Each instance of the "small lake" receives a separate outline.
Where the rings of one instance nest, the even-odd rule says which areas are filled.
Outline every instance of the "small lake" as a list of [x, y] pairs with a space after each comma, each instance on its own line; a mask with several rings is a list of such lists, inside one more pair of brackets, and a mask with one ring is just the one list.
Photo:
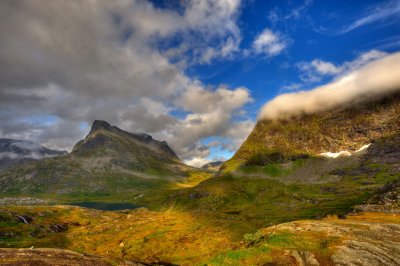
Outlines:
[[68, 205], [78, 206], [82, 207], [95, 209], [102, 210], [113, 211], [131, 209], [135, 209], [141, 207], [141, 206], [130, 203], [121, 202], [121, 203], [100, 202], [99, 202], [75, 202], [71, 203], [68, 203]]

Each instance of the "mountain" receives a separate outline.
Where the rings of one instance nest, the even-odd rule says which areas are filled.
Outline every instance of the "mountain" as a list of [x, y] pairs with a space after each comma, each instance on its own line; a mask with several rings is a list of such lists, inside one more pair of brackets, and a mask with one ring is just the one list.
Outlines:
[[168, 199], [171, 204], [192, 211], [201, 212], [210, 217], [229, 220], [234, 219], [237, 227], [247, 230], [263, 227], [279, 223], [302, 219], [320, 218], [330, 214], [344, 215], [357, 205], [363, 204], [369, 200], [387, 184], [400, 178], [400, 94], [380, 99], [376, 99], [367, 103], [343, 107], [337, 110], [309, 115], [289, 120], [272, 120], [260, 121], [247, 139], [233, 157], [222, 165], [217, 175], [182, 193]]
[[88, 135], [74, 146], [72, 152], [62, 157], [49, 158], [8, 169], [0, 173], [0, 193], [35, 194], [68, 194], [72, 193], [97, 194], [114, 194], [118, 192], [139, 192], [144, 190], [166, 186], [172, 181], [179, 180], [187, 176], [193, 168], [182, 163], [175, 153], [166, 142], [153, 139], [150, 135], [139, 133], [130, 133], [122, 130], [103, 121], [95, 120]]
[[4, 138], [0, 140], [0, 170], [12, 167], [13, 166], [40, 159], [63, 155], [67, 154], [67, 151], [62, 151], [52, 150], [42, 146], [30, 141], [9, 139]]
[[201, 169], [213, 171], [218, 171], [220, 167], [224, 162], [225, 161], [213, 161], [215, 162], [211, 162], [206, 164], [201, 167]]
[[317, 156], [324, 153], [338, 153], [342, 150], [343, 154], [353, 153], [365, 146], [376, 141], [400, 133], [400, 94], [395, 94], [384, 98], [362, 104], [339, 108], [338, 111], [333, 111], [304, 116], [297, 119], [283, 120], [274, 120], [259, 121], [250, 135], [234, 156], [220, 168], [225, 172], [234, 171], [246, 166], [260, 166], [272, 163], [282, 163], [301, 158]]

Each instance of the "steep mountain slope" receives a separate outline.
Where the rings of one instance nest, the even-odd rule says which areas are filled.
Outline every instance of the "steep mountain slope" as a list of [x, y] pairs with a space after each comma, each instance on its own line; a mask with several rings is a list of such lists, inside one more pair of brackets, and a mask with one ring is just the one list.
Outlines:
[[346, 151], [353, 152], [370, 143], [381, 138], [389, 136], [399, 133], [400, 129], [400, 94], [394, 94], [383, 99], [359, 105], [355, 105], [348, 108], [343, 107], [342, 110], [326, 112], [302, 117], [297, 119], [286, 120], [266, 121], [259, 121], [253, 131], [241, 147], [230, 160], [229, 160], [221, 167], [225, 172], [235, 170], [242, 166], [249, 165], [265, 165], [272, 162], [281, 162], [297, 158], [312, 156], [327, 152], [333, 152]]
[[196, 170], [182, 163], [166, 142], [155, 140], [148, 134], [129, 133], [102, 121], [94, 121], [89, 134], [75, 145], [71, 153], [61, 157], [51, 158], [16, 167], [0, 172], [0, 193], [15, 194], [46, 193], [64, 194], [69, 193], [114, 193], [123, 191], [128, 192], [137, 192], [153, 188], [165, 187], [169, 182], [178, 180], [189, 175], [189, 171]]
[[57, 156], [64, 155], [68, 152], [62, 151], [52, 150], [29, 141], [24, 140], [4, 139], [0, 139], [0, 171], [4, 169], [9, 168], [13, 166], [40, 159], [45, 158]]

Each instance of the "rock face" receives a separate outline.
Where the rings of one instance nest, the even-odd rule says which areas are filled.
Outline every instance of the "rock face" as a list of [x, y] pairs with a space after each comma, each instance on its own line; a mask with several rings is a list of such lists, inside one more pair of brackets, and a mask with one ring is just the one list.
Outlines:
[[182, 163], [178, 157], [165, 141], [159, 141], [154, 139], [149, 135], [141, 133], [130, 133], [122, 130], [104, 121], [95, 120], [87, 137], [78, 142], [70, 153], [64, 156], [44, 159], [0, 172], [0, 193], [25, 194], [56, 193], [61, 194], [79, 192], [137, 192], [160, 186], [165, 186], [168, 182], [187, 176], [187, 171], [194, 169]]
[[104, 121], [99, 120], [95, 120], [89, 133], [84, 140], [79, 141], [73, 148], [73, 153], [77, 155], [83, 155], [103, 148], [110, 149], [114, 148], [116, 149], [120, 148], [123, 149], [122, 145], [126, 144], [130, 145], [126, 142], [134, 142], [144, 148], [149, 149], [154, 153], [160, 156], [160, 159], [168, 160], [179, 160], [178, 156], [175, 153], [168, 145], [166, 141], [160, 141], [153, 139], [150, 135], [143, 133], [130, 133], [122, 130]]
[[62, 151], [52, 150], [32, 142], [23, 140], [5, 139], [0, 139], [0, 171], [8, 168], [35, 160], [57, 156], [65, 155], [68, 152]]
[[277, 121], [259, 121], [253, 131], [241, 147], [232, 158], [223, 165], [221, 169], [226, 172], [233, 171], [244, 165], [265, 165], [269, 163], [290, 161], [294, 159], [313, 156], [328, 152], [336, 153], [342, 151], [346, 151], [353, 153], [365, 145], [386, 137], [399, 134], [400, 130], [400, 93], [386, 98], [356, 106], [347, 107], [335, 112], [326, 112], [302, 117], [297, 119]]

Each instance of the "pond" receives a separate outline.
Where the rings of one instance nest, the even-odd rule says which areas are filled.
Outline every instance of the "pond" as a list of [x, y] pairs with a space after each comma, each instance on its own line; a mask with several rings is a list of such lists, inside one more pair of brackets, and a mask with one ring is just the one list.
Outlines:
[[113, 211], [131, 209], [135, 209], [141, 207], [141, 206], [130, 203], [122, 202], [118, 203], [102, 202], [75, 202], [71, 203], [68, 203], [68, 205], [80, 206], [81, 207], [96, 209], [101, 210]]

